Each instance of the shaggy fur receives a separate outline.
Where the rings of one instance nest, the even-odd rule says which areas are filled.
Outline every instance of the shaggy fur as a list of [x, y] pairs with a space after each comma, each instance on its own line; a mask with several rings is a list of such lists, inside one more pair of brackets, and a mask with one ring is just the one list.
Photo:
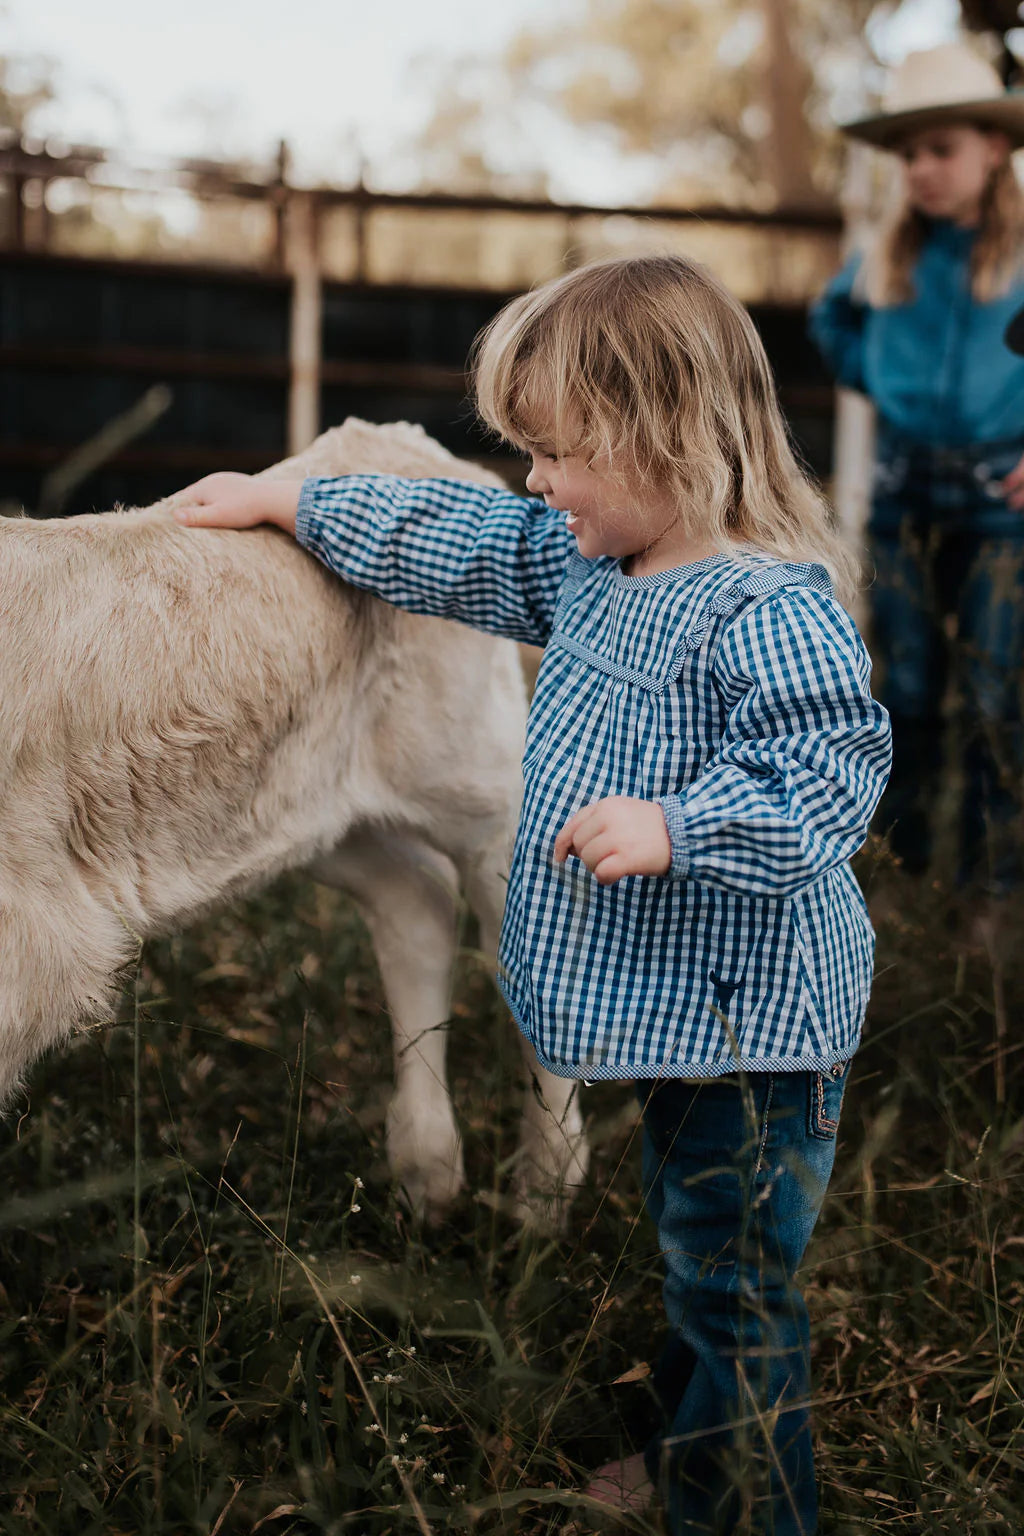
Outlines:
[[[0, 519], [0, 1097], [10, 1099], [34, 1058], [74, 1030], [108, 1017], [121, 971], [137, 952], [138, 939], [193, 921], [198, 914], [299, 865], [352, 890], [367, 915], [395, 1022], [396, 1090], [387, 1121], [394, 1172], [418, 1211], [442, 1209], [462, 1184], [461, 1152], [445, 1086], [442, 1021], [447, 1017], [456, 876], [480, 919], [485, 944], [494, 944], [518, 803], [525, 699], [515, 646], [450, 623], [401, 613], [340, 583], [289, 538], [269, 528], [239, 533], [180, 528], [164, 502], [148, 509], [56, 520]], [[351, 419], [266, 473], [277, 478], [366, 471], [455, 476], [496, 484], [489, 472], [455, 459], [413, 426], [374, 427]], [[542, 1102], [528, 1093], [517, 1192], [549, 1204], [582, 1171], [584, 1151], [572, 1087], [542, 1073]]]

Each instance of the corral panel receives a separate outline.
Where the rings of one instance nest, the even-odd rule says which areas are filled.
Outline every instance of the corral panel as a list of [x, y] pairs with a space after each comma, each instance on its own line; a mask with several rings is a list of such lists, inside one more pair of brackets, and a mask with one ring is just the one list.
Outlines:
[[[0, 503], [38, 505], [43, 477], [75, 448], [136, 403], [154, 382], [170, 385], [174, 401], [164, 416], [76, 489], [65, 509], [78, 512], [119, 502], [144, 504], [211, 470], [232, 467], [255, 471], [287, 451], [289, 284], [284, 277], [23, 254], [0, 256]], [[497, 447], [476, 423], [465, 395], [464, 371], [473, 339], [507, 297], [498, 293], [328, 284], [323, 289], [321, 421], [325, 427], [354, 414], [375, 422], [403, 419], [419, 423], [453, 452], [480, 458]], [[832, 399], [830, 383], [806, 334], [805, 312], [797, 305], [753, 308], [774, 369], [791, 429], [804, 459], [817, 474], [827, 475], [831, 464]]]

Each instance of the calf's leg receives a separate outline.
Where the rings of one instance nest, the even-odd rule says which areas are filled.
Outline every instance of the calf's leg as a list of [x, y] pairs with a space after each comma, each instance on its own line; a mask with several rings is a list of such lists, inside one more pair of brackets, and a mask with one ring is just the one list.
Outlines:
[[584, 1179], [590, 1158], [579, 1105], [579, 1081], [558, 1077], [539, 1065], [531, 1045], [522, 1039], [528, 1082], [524, 1099], [513, 1191], [516, 1213], [525, 1223], [561, 1229], [565, 1224], [571, 1202]]
[[411, 837], [381, 830], [359, 829], [310, 869], [314, 878], [352, 893], [369, 928], [392, 1021], [396, 1086], [387, 1113], [387, 1144], [390, 1167], [411, 1209], [419, 1216], [437, 1217], [449, 1206], [464, 1185], [462, 1147], [450, 1100], [445, 1063], [452, 969], [455, 955], [455, 875], [448, 860]]
[[[589, 1158], [579, 1101], [579, 1083], [553, 1075], [539, 1064], [531, 1046], [523, 1037], [524, 1060], [527, 1079], [520, 1128], [513, 1196], [516, 1213], [523, 1221], [555, 1228], [563, 1226], [573, 1197], [586, 1174]], [[495, 954], [506, 889], [507, 835], [458, 859], [466, 897], [479, 922], [481, 949], [489, 955]]]

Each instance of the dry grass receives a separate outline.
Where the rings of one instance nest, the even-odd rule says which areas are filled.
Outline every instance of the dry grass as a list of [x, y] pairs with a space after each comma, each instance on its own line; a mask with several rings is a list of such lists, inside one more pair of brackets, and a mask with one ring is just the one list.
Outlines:
[[[579, 1473], [643, 1437], [653, 1415], [644, 1371], [660, 1336], [660, 1259], [640, 1207], [631, 1092], [613, 1084], [586, 1091], [596, 1149], [594, 1176], [564, 1240], [522, 1242], [499, 1206], [515, 1135], [517, 1046], [485, 981], [466, 958], [453, 1025], [455, 1086], [475, 1193], [438, 1232], [414, 1231], [389, 1188], [382, 1152], [390, 1039], [359, 920], [339, 897], [291, 879], [241, 910], [146, 951], [123, 1018], [35, 1072], [30, 1107], [5, 1136], [0, 1224], [3, 1353], [0, 1531], [18, 1534], [232, 1532], [557, 1532], [565, 1522]], [[986, 1533], [1024, 1529], [1024, 1427], [1021, 1329], [1024, 1312], [1024, 1078], [1016, 1020], [1024, 997], [1021, 957], [966, 950], [951, 933], [944, 895], [885, 867], [865, 871], [885, 909], [870, 1027], [848, 1095], [833, 1190], [805, 1269], [815, 1340], [824, 1532]], [[1009, 1026], [996, 1051], [996, 1015]]]

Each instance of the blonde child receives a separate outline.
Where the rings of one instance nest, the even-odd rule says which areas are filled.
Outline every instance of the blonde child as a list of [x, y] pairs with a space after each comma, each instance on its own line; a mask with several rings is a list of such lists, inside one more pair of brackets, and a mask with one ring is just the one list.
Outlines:
[[922, 873], [929, 865], [944, 735], [941, 706], [953, 671], [958, 687], [963, 775], [957, 878], [999, 896], [1020, 882], [1024, 869], [1019, 827], [1024, 753], [1019, 677], [1024, 631], [1024, 363], [1003, 347], [1004, 327], [1024, 300], [1024, 201], [1009, 156], [1024, 140], [1024, 93], [1006, 93], [995, 71], [961, 43], [910, 54], [890, 79], [882, 111], [844, 130], [901, 159], [900, 198], [891, 215], [826, 290], [812, 313], [812, 332], [840, 382], [869, 395], [878, 409], [878, 427], [870, 531], [876, 577], [871, 589], [874, 640], [883, 669], [882, 698], [892, 716], [895, 764], [881, 819], [907, 869]]
[[598, 1476], [591, 1495], [636, 1509], [658, 1488], [673, 1532], [814, 1532], [817, 1506], [810, 1434], [807, 1313], [794, 1278], [827, 1188], [848, 1065], [857, 1045], [872, 974], [873, 933], [848, 860], [860, 845], [888, 770], [888, 720], [869, 694], [869, 662], [860, 638], [832, 591], [847, 592], [851, 563], [791, 454], [763, 349], [748, 315], [703, 268], [677, 257], [597, 262], [511, 302], [477, 342], [475, 392], [483, 420], [529, 455], [528, 498], [454, 481], [358, 477], [291, 484], [215, 474], [190, 489], [176, 515], [191, 525], [279, 524], [347, 581], [399, 605], [545, 646], [524, 754], [525, 799], [513, 858], [500, 953], [500, 981], [519, 1025], [550, 1070], [575, 1079], [635, 1081], [643, 1110], [645, 1194], [664, 1254], [670, 1339], [657, 1374], [666, 1423], [644, 1456]]

